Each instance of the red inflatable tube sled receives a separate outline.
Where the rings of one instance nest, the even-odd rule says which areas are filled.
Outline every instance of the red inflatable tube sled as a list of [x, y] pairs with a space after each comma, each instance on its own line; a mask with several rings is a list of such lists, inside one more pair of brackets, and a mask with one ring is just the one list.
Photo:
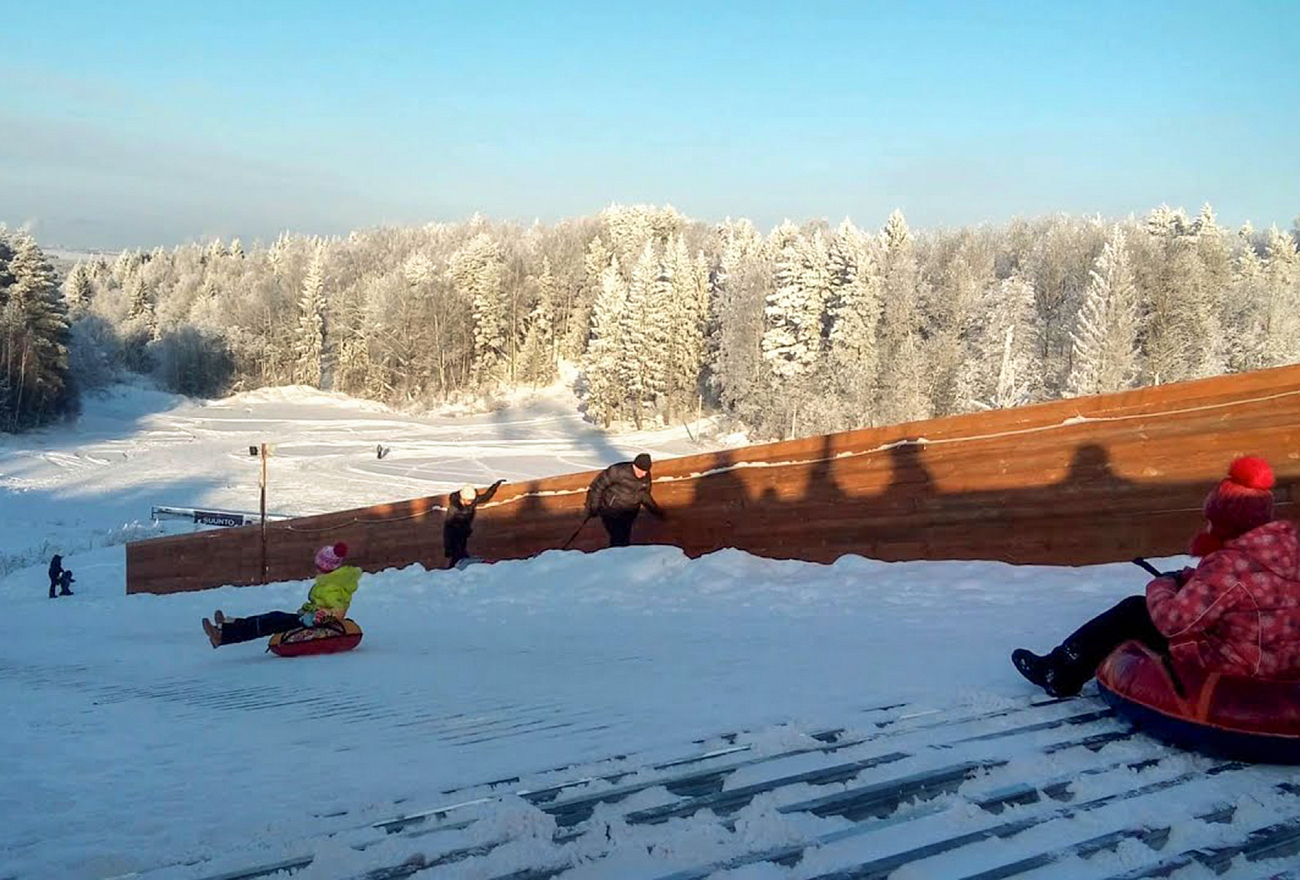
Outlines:
[[1152, 736], [1178, 746], [1234, 760], [1274, 764], [1300, 764], [1300, 682], [1267, 680], [1226, 675], [1180, 664], [1174, 665], [1139, 641], [1129, 641], [1112, 652], [1098, 669], [1097, 679], [1103, 699], [1121, 715]]
[[359, 626], [349, 618], [339, 622], [333, 622], [314, 627], [297, 629], [273, 635], [269, 641], [267, 650], [281, 657], [289, 657], [336, 653], [349, 651], [357, 647], [362, 639], [363, 633]]

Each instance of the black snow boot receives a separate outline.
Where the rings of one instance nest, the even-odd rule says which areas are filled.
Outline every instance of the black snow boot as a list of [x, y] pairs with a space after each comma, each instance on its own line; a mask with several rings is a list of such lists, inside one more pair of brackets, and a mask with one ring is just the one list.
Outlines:
[[1042, 688], [1050, 696], [1058, 698], [1072, 697], [1078, 694], [1082, 687], [1092, 676], [1096, 665], [1089, 666], [1077, 650], [1072, 650], [1068, 642], [1045, 656], [1039, 656], [1025, 649], [1016, 649], [1011, 657], [1014, 666], [1030, 682]]

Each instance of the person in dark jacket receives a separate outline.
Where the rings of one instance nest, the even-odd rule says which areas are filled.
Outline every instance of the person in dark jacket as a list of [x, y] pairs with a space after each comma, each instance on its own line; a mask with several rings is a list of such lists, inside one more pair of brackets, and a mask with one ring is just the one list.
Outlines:
[[458, 562], [469, 557], [467, 545], [472, 532], [472, 526], [478, 505], [489, 502], [505, 480], [497, 481], [480, 494], [472, 485], [467, 485], [455, 493], [451, 494], [444, 522], [443, 535], [444, 553], [447, 559], [449, 568], [455, 567]]
[[50, 581], [49, 592], [49, 598], [57, 598], [56, 590], [60, 585], [60, 579], [63, 571], [61, 563], [62, 559], [61, 555], [56, 554], [52, 558], [49, 565], [48, 572]]
[[599, 516], [607, 532], [611, 548], [630, 545], [632, 527], [641, 507], [645, 506], [656, 517], [662, 518], [666, 515], [651, 496], [651, 457], [643, 452], [630, 462], [621, 462], [610, 466], [596, 476], [589, 487], [586, 498], [585, 512], [587, 517]]
[[60, 575], [59, 580], [59, 585], [61, 589], [59, 596], [69, 596], [74, 594], [69, 587], [72, 582], [76, 582], [71, 570], [63, 570]]

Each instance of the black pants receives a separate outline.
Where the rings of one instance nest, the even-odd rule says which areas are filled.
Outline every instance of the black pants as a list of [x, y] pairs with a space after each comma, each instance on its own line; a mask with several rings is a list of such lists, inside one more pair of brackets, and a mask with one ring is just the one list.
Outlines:
[[449, 522], [444, 525], [444, 553], [449, 562], [449, 566], [454, 567], [457, 562], [468, 557], [467, 544], [472, 532], [472, 526], [468, 523], [461, 523]]
[[1083, 681], [1090, 679], [1102, 661], [1117, 647], [1128, 640], [1139, 640], [1158, 653], [1165, 654], [1168, 650], [1168, 642], [1151, 620], [1144, 596], [1136, 595], [1129, 597], [1087, 622], [1066, 639], [1060, 649], [1078, 669]]
[[50, 579], [49, 598], [56, 598], [56, 590], [59, 585], [57, 576], [52, 575]]
[[227, 619], [221, 629], [221, 645], [244, 642], [299, 628], [303, 625], [299, 615], [285, 612], [275, 611], [246, 618]]
[[630, 545], [632, 527], [639, 511], [612, 511], [601, 514], [601, 520], [608, 534], [610, 547], [621, 547]]

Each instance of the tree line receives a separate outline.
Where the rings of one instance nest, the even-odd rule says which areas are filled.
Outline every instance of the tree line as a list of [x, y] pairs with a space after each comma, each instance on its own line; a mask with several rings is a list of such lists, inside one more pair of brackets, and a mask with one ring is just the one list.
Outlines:
[[484, 396], [522, 385], [547, 385], [571, 364], [589, 418], [605, 426], [677, 423], [703, 409], [731, 417], [756, 439], [799, 436], [1177, 381], [1300, 361], [1300, 231], [1225, 230], [1207, 205], [1195, 216], [1166, 207], [1118, 222], [1059, 215], [986, 226], [914, 232], [896, 210], [877, 232], [844, 223], [784, 223], [764, 235], [746, 219], [708, 225], [667, 207], [613, 206], [593, 216], [530, 226], [486, 221], [370, 229], [334, 239], [285, 234], [267, 246], [218, 241], [83, 260], [60, 281], [30, 235], [0, 234], [0, 426], [13, 431], [75, 410], [77, 394], [133, 373], [149, 374], [172, 392], [206, 397], [261, 386], [300, 384], [404, 406]]

